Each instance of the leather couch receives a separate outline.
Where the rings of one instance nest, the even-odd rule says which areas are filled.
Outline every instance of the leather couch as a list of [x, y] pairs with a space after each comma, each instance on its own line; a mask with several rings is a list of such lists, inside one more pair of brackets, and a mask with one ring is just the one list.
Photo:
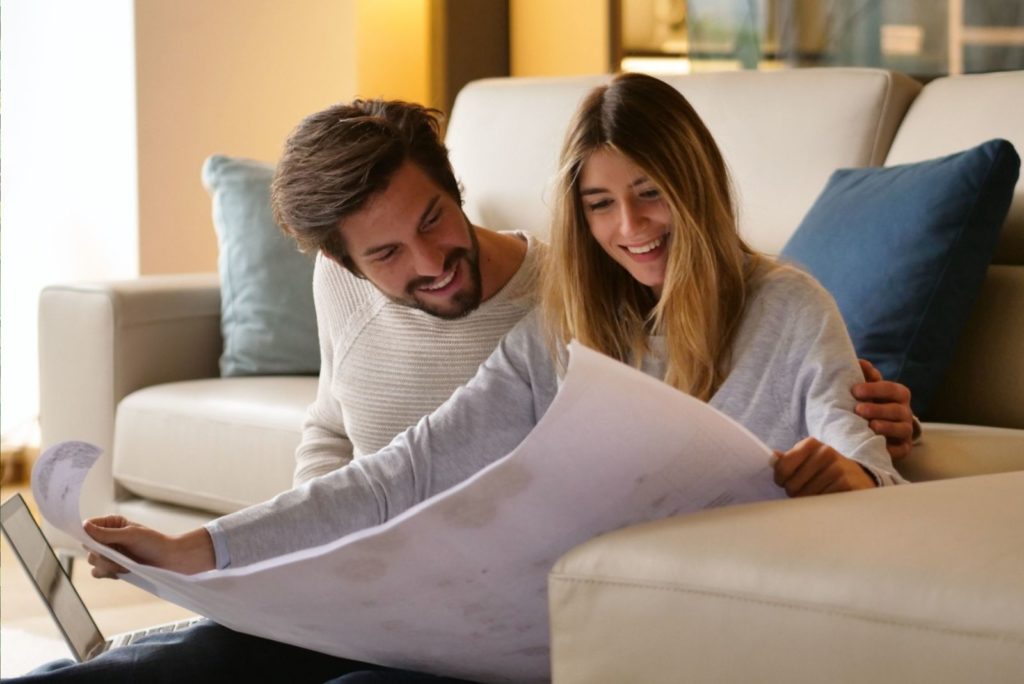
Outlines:
[[[552, 669], [558, 682], [687, 681], [1020, 681], [1024, 674], [1024, 445], [1024, 182], [1018, 184], [992, 267], [913, 455], [899, 467], [915, 486], [730, 508], [630, 528], [593, 540], [564, 556], [551, 573]], [[289, 488], [302, 416], [315, 391], [316, 377], [218, 378], [220, 299], [216, 274], [148, 277], [125, 282], [54, 285], [40, 299], [41, 423], [44, 446], [67, 438], [91, 441], [105, 450], [83, 492], [83, 514], [117, 513], [167, 531], [183, 530]], [[923, 86], [901, 74], [871, 69], [809, 69], [777, 72], [732, 72], [668, 78], [690, 99], [720, 142], [738, 191], [742, 231], [754, 248], [777, 254], [836, 168], [899, 164], [936, 157], [1000, 136], [1024, 151], [1024, 72], [941, 78]], [[603, 77], [499, 79], [471, 83], [457, 98], [446, 137], [456, 171], [466, 187], [466, 212], [480, 226], [545, 233], [558, 148], [569, 116], [584, 93]]]

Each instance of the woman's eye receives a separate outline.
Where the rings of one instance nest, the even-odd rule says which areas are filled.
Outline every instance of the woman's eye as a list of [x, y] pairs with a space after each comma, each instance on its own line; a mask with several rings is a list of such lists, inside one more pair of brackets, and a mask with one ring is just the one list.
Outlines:
[[598, 211], [605, 208], [609, 207], [612, 203], [610, 199], [601, 199], [587, 204], [588, 211]]
[[649, 200], [658, 199], [661, 195], [660, 191], [656, 188], [651, 188], [640, 191], [639, 195], [642, 199]]

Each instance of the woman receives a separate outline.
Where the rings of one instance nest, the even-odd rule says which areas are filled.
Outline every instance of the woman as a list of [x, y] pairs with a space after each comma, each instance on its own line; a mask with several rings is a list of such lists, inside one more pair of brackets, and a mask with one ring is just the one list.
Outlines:
[[[118, 544], [139, 561], [186, 573], [240, 565], [326, 542], [383, 521], [465, 479], [512, 450], [524, 439], [554, 398], [565, 344], [572, 338], [620, 360], [631, 363], [727, 413], [777, 450], [776, 481], [792, 496], [858, 489], [899, 482], [884, 444], [853, 411], [854, 401], [847, 390], [862, 377], [843, 323], [830, 297], [809, 276], [759, 257], [739, 238], [725, 164], [709, 132], [685, 99], [672, 87], [651, 77], [629, 73], [592, 92], [577, 111], [563, 150], [549, 267], [540, 308], [509, 333], [473, 379], [436, 411], [378, 452], [266, 502], [215, 520], [204, 528], [174, 538], [119, 520], [100, 519], [85, 529], [103, 543]], [[96, 576], [113, 576], [121, 568], [91, 555]]]

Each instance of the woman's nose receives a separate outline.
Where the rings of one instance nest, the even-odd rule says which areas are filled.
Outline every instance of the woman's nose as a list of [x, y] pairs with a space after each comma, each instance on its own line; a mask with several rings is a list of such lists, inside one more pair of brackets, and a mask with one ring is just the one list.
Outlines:
[[621, 204], [620, 231], [625, 236], [630, 236], [641, 232], [646, 222], [642, 213], [629, 201], [623, 201]]

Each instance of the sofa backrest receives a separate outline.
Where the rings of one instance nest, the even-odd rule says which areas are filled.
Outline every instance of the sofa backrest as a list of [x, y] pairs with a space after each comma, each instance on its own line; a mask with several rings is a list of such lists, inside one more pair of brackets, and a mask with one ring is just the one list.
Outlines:
[[[1024, 428], [1024, 281], [1024, 180], [1018, 180], [1001, 238], [974, 311], [960, 339], [956, 353], [939, 394], [932, 403], [930, 418], [950, 422]], [[929, 159], [962, 150], [996, 137], [1006, 138], [1024, 157], [1024, 71], [940, 78], [928, 84], [914, 101], [900, 127], [885, 162], [887, 166]]]
[[[687, 96], [718, 141], [731, 172], [737, 194], [741, 231], [754, 248], [777, 254], [836, 168], [878, 165], [884, 161], [897, 127], [921, 86], [905, 76], [881, 70], [832, 68], [763, 72], [727, 72], [665, 78]], [[498, 230], [524, 229], [547, 235], [551, 204], [551, 185], [564, 132], [577, 105], [591, 88], [608, 80], [608, 76], [535, 79], [511, 78], [475, 81], [461, 91], [454, 106], [446, 139], [456, 173], [464, 184], [467, 214], [476, 223]]]

